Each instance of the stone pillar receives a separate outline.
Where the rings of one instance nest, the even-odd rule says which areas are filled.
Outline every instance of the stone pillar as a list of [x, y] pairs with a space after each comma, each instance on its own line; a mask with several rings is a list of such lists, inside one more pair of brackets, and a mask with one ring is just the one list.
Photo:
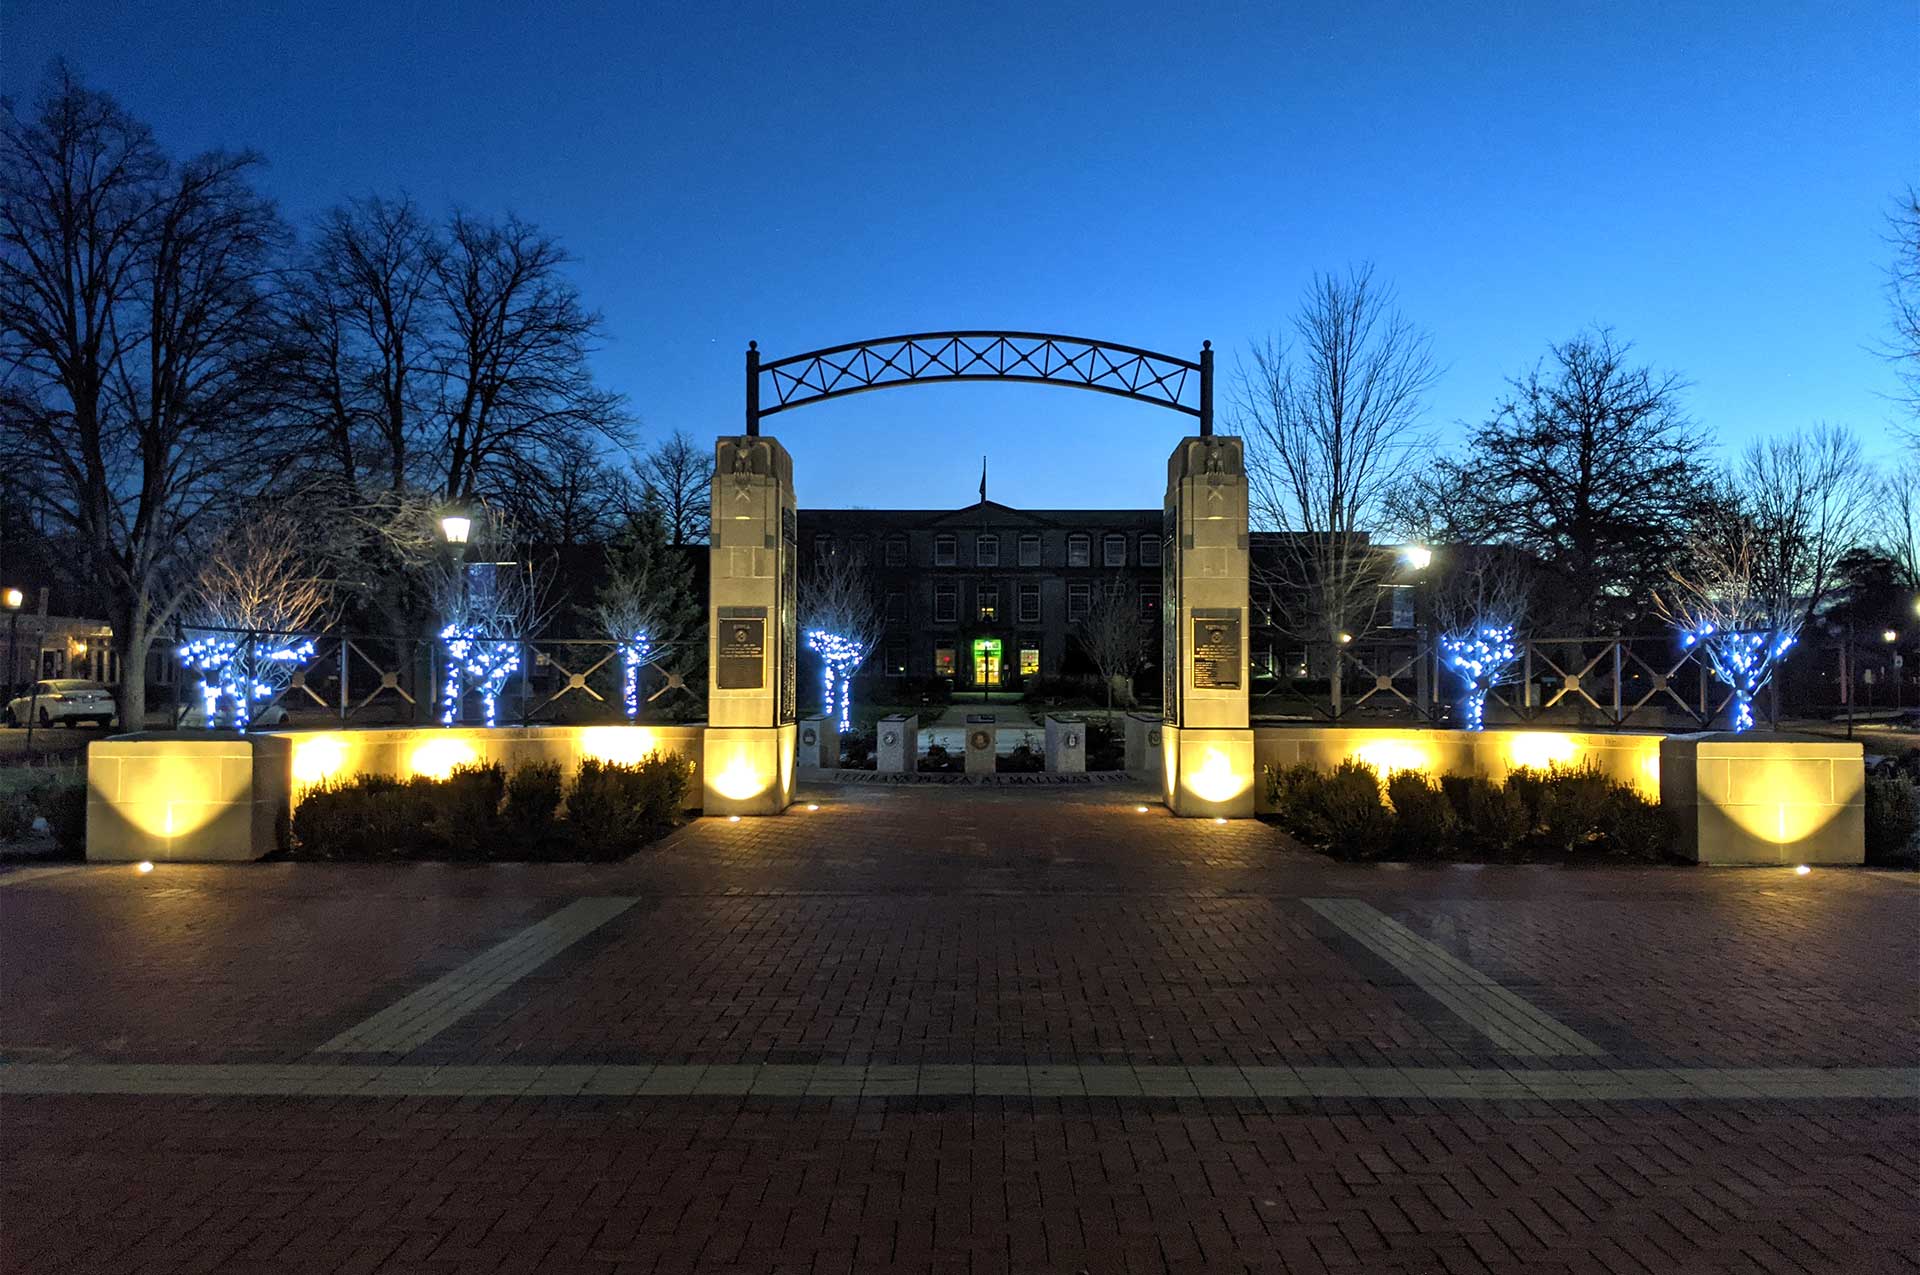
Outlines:
[[833, 769], [840, 765], [840, 738], [836, 715], [818, 715], [801, 719], [799, 726], [798, 764], [804, 768]]
[[1248, 489], [1242, 441], [1237, 437], [1209, 436], [1183, 439], [1170, 457], [1164, 513], [1163, 661], [1164, 683], [1163, 782], [1167, 803], [1177, 816], [1252, 817], [1255, 804], [1254, 747], [1249, 721], [1249, 590]]
[[919, 725], [917, 716], [892, 715], [880, 719], [876, 727], [876, 773], [917, 773]]
[[1045, 719], [1045, 766], [1048, 773], [1084, 773], [1086, 769], [1086, 723], [1084, 719], [1072, 716], [1057, 716], [1049, 714]]
[[997, 739], [997, 719], [992, 713], [966, 715], [964, 743], [964, 770], [967, 775], [996, 774]]
[[1865, 769], [1862, 743], [1771, 732], [1670, 735], [1659, 742], [1660, 805], [1676, 834], [1676, 851], [1695, 862], [1713, 864], [1862, 864], [1865, 860]]
[[1125, 717], [1125, 769], [1136, 774], [1152, 771], [1157, 774], [1161, 767], [1161, 742], [1163, 723], [1160, 714], [1130, 713]]
[[770, 436], [723, 436], [718, 439], [711, 497], [708, 726], [703, 743], [703, 811], [708, 815], [767, 815], [781, 813], [793, 798], [796, 727], [796, 510], [790, 455]]

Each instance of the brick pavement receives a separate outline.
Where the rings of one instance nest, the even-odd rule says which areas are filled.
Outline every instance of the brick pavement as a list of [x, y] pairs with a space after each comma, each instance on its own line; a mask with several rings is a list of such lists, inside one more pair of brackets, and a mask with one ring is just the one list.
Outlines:
[[[592, 1271], [961, 1270], [1920, 1271], [1920, 1098], [1908, 1069], [1920, 1064], [1920, 881], [1855, 871], [1355, 868], [1301, 854], [1265, 825], [1178, 822], [1118, 791], [846, 788], [778, 821], [701, 821], [625, 864], [571, 867], [265, 865], [52, 874], [0, 889], [0, 1061], [0, 1130], [0, 1268], [25, 1271]], [[585, 898], [636, 902], [539, 948], [548, 958], [424, 1039], [328, 1054], [318, 1048], [436, 984]], [[1489, 982], [1601, 1053], [1534, 1058], [1511, 1052], [1445, 1002], [1447, 984]], [[182, 1093], [23, 1093], [33, 1068], [54, 1064], [131, 1066], [195, 1064], [261, 1085], [250, 1097], [189, 1080]], [[1304, 900], [1356, 900], [1436, 949], [1416, 968], [1330, 919]], [[318, 1093], [258, 1079], [356, 1067], [390, 1092]], [[470, 1070], [459, 1096], [425, 1096], [416, 1081], [436, 1067]], [[1777, 1078], [1755, 1100], [1720, 1068]]]

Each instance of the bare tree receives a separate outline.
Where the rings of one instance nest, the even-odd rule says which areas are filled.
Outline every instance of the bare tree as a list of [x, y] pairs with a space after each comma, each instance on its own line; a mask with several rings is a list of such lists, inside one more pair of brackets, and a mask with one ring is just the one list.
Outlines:
[[1603, 328], [1552, 348], [1548, 361], [1513, 383], [1513, 392], [1474, 436], [1465, 458], [1440, 463], [1432, 477], [1455, 535], [1478, 542], [1507, 543], [1526, 549], [1562, 582], [1555, 621], [1587, 628], [1630, 623], [1661, 582], [1709, 491], [1712, 477], [1703, 460], [1704, 444], [1680, 409], [1680, 378], [1627, 363], [1630, 348]]
[[1441, 656], [1463, 681], [1462, 721], [1469, 731], [1484, 727], [1486, 700], [1495, 687], [1510, 680], [1511, 668], [1520, 653], [1532, 589], [1531, 577], [1514, 552], [1499, 546], [1458, 546], [1452, 551], [1432, 600]]
[[117, 694], [122, 722], [137, 724], [145, 718], [145, 665], [154, 632], [175, 613], [189, 572], [184, 565], [205, 526], [272, 476], [279, 461], [266, 392], [272, 273], [283, 232], [272, 208], [247, 185], [255, 157], [214, 153], [175, 164], [119, 105], [58, 66], [29, 118], [7, 111], [0, 133], [0, 434], [11, 464], [38, 475], [46, 512], [83, 545], [109, 621], [121, 675]]
[[1881, 552], [1898, 564], [1907, 589], [1920, 589], [1920, 446], [1910, 446], [1906, 455], [1896, 460], [1880, 482], [1875, 522]]
[[314, 655], [312, 634], [331, 602], [331, 584], [316, 574], [304, 529], [290, 517], [269, 513], [245, 517], [228, 527], [206, 551], [182, 609], [184, 645], [180, 657], [201, 674], [205, 726], [212, 728], [225, 718], [238, 729], [246, 729], [256, 700], [270, 702], [283, 692], [295, 671]]
[[357, 501], [370, 483], [398, 490], [413, 481], [415, 465], [429, 442], [430, 414], [422, 402], [441, 325], [433, 290], [444, 250], [440, 238], [410, 200], [370, 197], [338, 206], [322, 217], [315, 243], [291, 276], [285, 316], [291, 410], [327, 460], [326, 471], [348, 502]]
[[711, 487], [714, 460], [712, 448], [699, 446], [684, 430], [677, 430], [633, 464], [642, 500], [658, 509], [665, 520], [671, 542], [676, 545], [704, 543], [708, 540], [711, 511]]
[[1075, 636], [1105, 685], [1109, 718], [1113, 709], [1114, 685], [1117, 680], [1130, 679], [1146, 665], [1151, 651], [1153, 628], [1138, 615], [1137, 603], [1125, 590], [1124, 577], [1117, 576], [1091, 592], [1086, 612], [1075, 626]]
[[586, 361], [600, 329], [600, 317], [581, 306], [576, 290], [560, 274], [568, 259], [556, 241], [514, 216], [493, 224], [456, 212], [449, 224], [446, 248], [436, 269], [436, 291], [448, 325], [437, 359], [439, 430], [435, 458], [439, 468], [432, 487], [450, 498], [502, 495], [513, 484], [542, 484], [549, 480], [548, 465], [568, 441], [594, 439], [613, 445], [626, 443], [630, 427], [618, 396], [595, 388]]
[[1920, 192], [1909, 186], [1889, 218], [1894, 259], [1889, 269], [1887, 288], [1894, 336], [1886, 350], [1906, 390], [1906, 404], [1915, 420], [1920, 422]]
[[670, 661], [669, 685], [684, 668], [695, 637], [702, 633], [704, 614], [695, 597], [689, 562], [669, 540], [659, 511], [643, 510], [629, 525], [622, 539], [610, 548], [606, 573], [590, 613], [598, 629], [615, 643], [623, 667], [622, 694], [624, 714], [631, 720], [640, 712], [641, 667], [650, 662]]
[[817, 555], [800, 591], [800, 626], [804, 642], [822, 659], [824, 688], [823, 713], [838, 716], [840, 730], [851, 728], [851, 679], [871, 653], [883, 630], [883, 612], [877, 601], [868, 562], [851, 550], [833, 550]]
[[1742, 455], [1733, 477], [1739, 504], [1756, 533], [1754, 547], [1759, 586], [1776, 597], [1797, 599], [1804, 610], [1795, 631], [1809, 619], [1834, 586], [1836, 562], [1849, 550], [1858, 546], [1867, 534], [1875, 500], [1875, 478], [1855, 438], [1842, 428], [1822, 424], [1807, 434], [1754, 442]]
[[1744, 731], [1753, 725], [1752, 701], [1768, 680], [1774, 665], [1793, 644], [1807, 612], [1805, 595], [1797, 591], [1800, 582], [1772, 571], [1768, 533], [1735, 492], [1728, 492], [1697, 518], [1680, 557], [1669, 569], [1669, 583], [1655, 595], [1657, 610], [1679, 628], [1685, 645], [1703, 649], [1713, 674], [1731, 688], [1730, 721], [1733, 731]]
[[1259, 584], [1270, 593], [1274, 616], [1290, 634], [1338, 649], [1342, 636], [1368, 628], [1383, 585], [1384, 560], [1368, 546], [1369, 533], [1385, 524], [1388, 496], [1427, 441], [1420, 430], [1423, 397], [1437, 376], [1428, 338], [1398, 311], [1389, 290], [1375, 284], [1370, 267], [1339, 276], [1317, 275], [1292, 325], [1292, 343], [1272, 337], [1251, 349], [1252, 366], [1241, 369], [1234, 392], [1238, 428], [1247, 441], [1254, 520], [1286, 534]]
[[558, 443], [550, 454], [546, 482], [514, 489], [503, 502], [533, 541], [564, 547], [604, 542], [620, 526], [625, 485], [622, 476], [609, 470], [586, 444], [576, 439]]

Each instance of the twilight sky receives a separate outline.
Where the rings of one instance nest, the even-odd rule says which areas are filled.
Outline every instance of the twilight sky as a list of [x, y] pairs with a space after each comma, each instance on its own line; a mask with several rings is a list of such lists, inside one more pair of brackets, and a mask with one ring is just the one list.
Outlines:
[[[1886, 336], [1884, 217], [1899, 189], [1920, 181], [1920, 8], [1911, 0], [1868, 3], [1280, 4], [512, 4], [483, 0], [305, 3], [0, 0], [0, 91], [26, 99], [56, 53], [147, 121], [172, 151], [251, 146], [270, 160], [264, 185], [298, 222], [350, 193], [407, 191], [427, 207], [519, 212], [563, 239], [585, 299], [608, 319], [599, 375], [630, 398], [648, 433], [738, 431], [746, 340], [771, 357], [866, 337], [959, 326], [1059, 331], [1191, 355], [1211, 337], [1227, 376], [1250, 338], [1283, 325], [1313, 271], [1371, 260], [1446, 366], [1428, 413], [1443, 441], [1485, 416], [1507, 378], [1586, 324], [1611, 323], [1650, 362], [1685, 374], [1699, 427], [1727, 447], [1827, 418], [1880, 443], [1890, 417], [1891, 372], [1872, 350]], [[992, 455], [991, 495], [1015, 506], [1158, 506], [1166, 455], [1190, 418], [1109, 397], [1044, 386], [957, 385], [898, 388], [784, 413], [768, 424], [793, 450], [802, 505], [957, 506], [974, 500], [981, 452]]]

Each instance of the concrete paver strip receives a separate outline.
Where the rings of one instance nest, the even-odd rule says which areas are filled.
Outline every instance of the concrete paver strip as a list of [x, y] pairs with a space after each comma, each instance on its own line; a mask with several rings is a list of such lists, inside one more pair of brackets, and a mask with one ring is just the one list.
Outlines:
[[1305, 904], [1390, 964], [1506, 1052], [1524, 1056], [1602, 1056], [1606, 1051], [1494, 981], [1360, 900], [1344, 898], [1308, 898]]
[[635, 904], [635, 898], [588, 898], [575, 901], [319, 1046], [317, 1053], [359, 1052], [404, 1053], [415, 1049], [564, 950]]

